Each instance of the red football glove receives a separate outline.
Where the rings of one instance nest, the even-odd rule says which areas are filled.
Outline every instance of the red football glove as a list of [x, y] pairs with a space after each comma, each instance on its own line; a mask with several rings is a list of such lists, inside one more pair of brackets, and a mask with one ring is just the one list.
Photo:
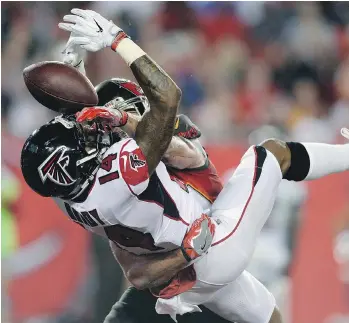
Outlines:
[[201, 136], [201, 132], [200, 129], [185, 115], [181, 114], [177, 116], [175, 123], [174, 135], [177, 136], [185, 138], [190, 140], [199, 138]]
[[127, 122], [128, 118], [128, 114], [126, 112], [115, 109], [112, 110], [104, 107], [88, 107], [90, 108], [85, 108], [81, 111], [76, 113], [76, 121], [82, 125], [85, 130], [89, 130], [94, 131], [96, 127], [96, 125], [101, 128], [105, 131], [112, 131], [116, 127], [124, 126]]
[[215, 225], [212, 221], [210, 217], [204, 214], [199, 218], [194, 221], [184, 237], [181, 247], [182, 253], [189, 263], [190, 262], [206, 253], [211, 245], [215, 232]]

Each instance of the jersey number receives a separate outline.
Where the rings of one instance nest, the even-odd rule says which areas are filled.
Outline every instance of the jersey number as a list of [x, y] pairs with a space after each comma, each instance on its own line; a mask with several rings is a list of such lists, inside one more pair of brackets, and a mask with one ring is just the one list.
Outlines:
[[[100, 167], [104, 170], [108, 172], [112, 169], [112, 164], [115, 159], [116, 161], [117, 155], [118, 154], [111, 154], [109, 155], [103, 159]], [[102, 185], [106, 183], [119, 178], [119, 172], [117, 171], [113, 172], [112, 172], [106, 175], [101, 176], [98, 178], [100, 185]]]

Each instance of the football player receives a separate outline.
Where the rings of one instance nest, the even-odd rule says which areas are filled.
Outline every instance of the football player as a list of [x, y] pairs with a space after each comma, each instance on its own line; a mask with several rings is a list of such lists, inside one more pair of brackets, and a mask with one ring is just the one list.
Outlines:
[[[163, 160], [170, 172], [183, 182], [183, 185], [189, 185], [204, 194], [209, 201], [213, 202], [222, 188], [221, 184], [214, 167], [208, 158], [198, 139], [201, 135], [200, 130], [185, 116], [181, 115], [176, 119], [174, 135], [180, 137], [186, 144], [185, 149], [180, 149], [181, 145], [174, 150], [172, 149], [178, 145], [174, 139], [164, 156]], [[130, 114], [129, 120], [136, 120], [128, 127], [124, 128], [129, 135], [134, 136], [136, 124], [149, 108], [148, 101], [142, 92], [136, 94], [137, 85], [126, 79], [113, 78], [105, 81], [96, 86], [100, 106], [108, 106], [112, 108], [118, 102], [118, 108]], [[140, 290], [130, 286], [124, 293], [121, 298], [112, 308], [106, 319], [107, 323], [134, 323], [153, 322], [170, 323], [174, 321], [168, 316], [159, 315], [155, 310], [156, 297], [148, 289]], [[137, 284], [137, 276], [140, 268], [148, 273], [152, 272], [152, 264], [163, 260], [161, 256], [138, 256], [128, 252], [111, 242], [111, 246], [114, 255], [123, 269], [126, 277], [132, 282]], [[85, 74], [84, 58], [87, 53], [79, 46], [75, 46], [70, 42], [76, 35], [72, 34], [64, 50], [63, 62], [77, 68], [81, 73]], [[212, 312], [201, 306], [202, 313], [189, 313], [179, 318], [179, 322], [201, 323], [204, 318], [211, 323], [228, 322]], [[172, 281], [176, 282], [176, 277]]]
[[[299, 181], [313, 179], [349, 169], [349, 145], [332, 145], [305, 143], [283, 142], [272, 138], [257, 146], [252, 146], [243, 156], [240, 164], [209, 211], [211, 218], [206, 215], [194, 191], [189, 191], [171, 179], [161, 159], [171, 139], [180, 93], [171, 79], [118, 27], [93, 11], [72, 9], [73, 15], [65, 16], [61, 28], [78, 34], [74, 41], [89, 51], [96, 51], [109, 46], [127, 61], [150, 102], [151, 108], [138, 123], [134, 140], [126, 137], [118, 128], [127, 124], [127, 114], [122, 110], [105, 108], [87, 108], [77, 114], [78, 127], [72, 120], [68, 121], [57, 120], [41, 128], [30, 137], [25, 144], [22, 155], [22, 172], [28, 184], [41, 195], [55, 197], [70, 216], [89, 230], [104, 235], [128, 251], [139, 254], [165, 252], [169, 255], [161, 263], [154, 264], [152, 272], [139, 275], [139, 286], [154, 287], [167, 282], [181, 270], [189, 268], [183, 284], [180, 276], [177, 288], [159, 289], [156, 307], [157, 313], [168, 314], [176, 320], [176, 315], [200, 310], [197, 305], [202, 304], [222, 317], [232, 322], [282, 322], [273, 297], [264, 286], [245, 270], [255, 245], [256, 239], [272, 208], [278, 186], [282, 179]], [[69, 135], [59, 133], [63, 126], [69, 130]], [[154, 271], [158, 277], [149, 280]], [[72, 135], [76, 139], [72, 145]]]

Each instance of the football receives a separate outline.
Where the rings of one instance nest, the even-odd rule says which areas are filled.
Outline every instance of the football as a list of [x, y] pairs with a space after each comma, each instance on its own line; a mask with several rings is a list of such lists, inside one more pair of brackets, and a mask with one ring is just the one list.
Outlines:
[[70, 114], [78, 111], [86, 107], [98, 105], [98, 96], [92, 84], [87, 77], [71, 66], [60, 62], [52, 61], [46, 61], [31, 65], [25, 68], [23, 72], [24, 81], [29, 91], [37, 101], [46, 107], [57, 112]]

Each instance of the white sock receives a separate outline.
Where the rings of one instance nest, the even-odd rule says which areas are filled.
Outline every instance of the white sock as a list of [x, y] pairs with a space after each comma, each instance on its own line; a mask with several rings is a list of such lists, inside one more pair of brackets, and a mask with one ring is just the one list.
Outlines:
[[334, 145], [318, 143], [301, 143], [306, 149], [308, 153], [310, 160], [310, 168], [307, 176], [304, 180], [310, 180], [317, 179], [330, 174], [347, 171], [349, 170], [349, 144], [339, 145]]

